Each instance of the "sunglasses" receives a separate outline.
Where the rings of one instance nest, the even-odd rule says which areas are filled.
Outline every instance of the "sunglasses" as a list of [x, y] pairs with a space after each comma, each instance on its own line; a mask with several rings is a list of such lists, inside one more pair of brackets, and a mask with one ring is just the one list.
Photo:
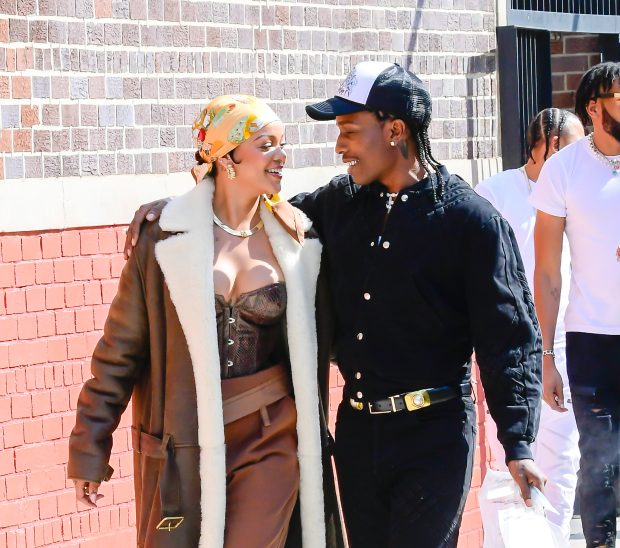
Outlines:
[[601, 99], [611, 98], [615, 98], [615, 99], [620, 101], [620, 92], [610, 92], [608, 93], [602, 93], [593, 98], [594, 99], [603, 98]]

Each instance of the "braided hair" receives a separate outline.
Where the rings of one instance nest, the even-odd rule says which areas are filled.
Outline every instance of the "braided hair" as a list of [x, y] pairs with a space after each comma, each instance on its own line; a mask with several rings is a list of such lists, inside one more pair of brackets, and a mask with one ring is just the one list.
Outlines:
[[605, 62], [596, 65], [587, 71], [583, 76], [577, 89], [575, 97], [575, 113], [580, 119], [584, 126], [591, 124], [591, 119], [587, 111], [587, 107], [590, 101], [597, 98], [600, 92], [604, 93], [609, 91], [613, 85], [614, 81], [620, 81], [620, 62]]
[[[421, 126], [415, 126], [410, 121], [403, 120], [409, 130], [414, 141], [418, 152], [418, 159], [423, 168], [425, 169], [431, 179], [434, 203], [436, 203], [443, 194], [445, 183], [441, 174], [440, 168], [441, 164], [434, 157], [431, 150], [430, 140], [428, 134], [428, 123]], [[384, 122], [396, 119], [396, 117], [381, 111], [377, 111], [371, 110], [380, 122]], [[435, 173], [437, 180], [437, 186], [432, 177], [431, 172]]]
[[535, 162], [532, 153], [532, 152], [544, 138], [545, 146], [544, 161], [548, 158], [552, 138], [556, 137], [560, 138], [565, 127], [566, 123], [569, 118], [576, 118], [576, 116], [570, 112], [559, 108], [548, 108], [539, 112], [529, 125], [526, 134], [526, 150], [527, 158]]

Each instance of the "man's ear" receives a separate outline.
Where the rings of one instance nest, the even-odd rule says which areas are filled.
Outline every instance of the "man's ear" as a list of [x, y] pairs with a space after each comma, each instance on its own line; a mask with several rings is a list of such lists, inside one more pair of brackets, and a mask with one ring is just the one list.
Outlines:
[[390, 140], [398, 142], [407, 139], [407, 129], [406, 125], [403, 121], [399, 119], [391, 120], [390, 135], [389, 134]]
[[601, 112], [601, 105], [599, 101], [594, 99], [591, 99], [586, 106], [586, 110], [591, 119], [593, 120], [599, 116]]
[[560, 137], [558, 136], [554, 136], [551, 141], [550, 146], [552, 149], [552, 150], [556, 152], [559, 151], [560, 147]]

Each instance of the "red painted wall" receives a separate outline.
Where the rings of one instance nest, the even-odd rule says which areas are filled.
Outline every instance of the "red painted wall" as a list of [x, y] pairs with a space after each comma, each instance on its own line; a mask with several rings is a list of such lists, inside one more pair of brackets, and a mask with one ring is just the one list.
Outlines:
[[[111, 464], [115, 471], [113, 479], [101, 486], [102, 499], [94, 510], [77, 507], [72, 482], [66, 479], [68, 437], [73, 426], [76, 400], [82, 383], [91, 376], [89, 358], [101, 332], [124, 262], [121, 251], [125, 236], [121, 226], [104, 228], [0, 236], [0, 547], [51, 546], [109, 547], [110, 540], [123, 547], [135, 546], [131, 443], [129, 427], [130, 414], [126, 412], [115, 435]], [[486, 451], [483, 441], [477, 450], [473, 484], [463, 520], [459, 548], [478, 548], [482, 546], [481, 521], [476, 497], [485, 468]], [[343, 379], [334, 367], [330, 382], [331, 410], [335, 410], [341, 398]], [[479, 389], [479, 437], [484, 440], [482, 393]]]

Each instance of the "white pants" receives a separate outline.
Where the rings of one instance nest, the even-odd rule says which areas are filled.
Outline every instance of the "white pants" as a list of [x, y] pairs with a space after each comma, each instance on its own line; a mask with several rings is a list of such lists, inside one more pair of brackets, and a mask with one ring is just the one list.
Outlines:
[[[548, 511], [547, 519], [560, 527], [568, 540], [570, 536], [570, 521], [572, 517], [579, 464], [578, 433], [572, 408], [566, 370], [565, 348], [556, 348], [555, 365], [563, 378], [565, 405], [569, 411], [562, 413], [554, 411], [543, 401], [537, 439], [531, 447], [536, 462], [548, 479], [545, 489], [545, 495], [560, 515]], [[507, 471], [504, 451], [497, 438], [497, 428], [487, 410], [485, 426], [490, 453], [490, 467], [496, 470]]]

